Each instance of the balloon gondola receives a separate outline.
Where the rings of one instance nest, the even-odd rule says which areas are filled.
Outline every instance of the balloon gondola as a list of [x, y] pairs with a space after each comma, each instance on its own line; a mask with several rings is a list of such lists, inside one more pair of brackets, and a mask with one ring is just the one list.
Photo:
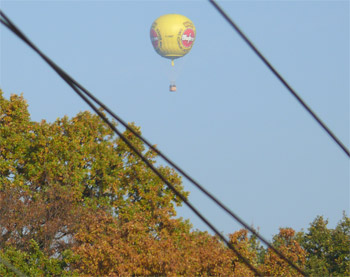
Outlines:
[[172, 92], [176, 92], [177, 89], [175, 84], [171, 84], [169, 87], [169, 91]]

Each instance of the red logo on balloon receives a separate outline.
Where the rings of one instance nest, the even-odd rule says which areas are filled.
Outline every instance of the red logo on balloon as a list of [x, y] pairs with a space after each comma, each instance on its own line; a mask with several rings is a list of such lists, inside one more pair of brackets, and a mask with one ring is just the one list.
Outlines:
[[193, 43], [195, 38], [195, 34], [193, 30], [189, 28], [190, 29], [186, 29], [183, 33], [181, 38], [183, 46], [187, 48], [191, 47]]
[[159, 41], [156, 31], [153, 29], [151, 29], [150, 34], [151, 41], [153, 45], [154, 48], [158, 48], [158, 41]]

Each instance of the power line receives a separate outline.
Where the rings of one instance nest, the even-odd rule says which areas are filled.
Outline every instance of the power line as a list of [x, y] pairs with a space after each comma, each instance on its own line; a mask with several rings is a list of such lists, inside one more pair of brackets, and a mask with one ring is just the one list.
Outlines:
[[[247, 258], [243, 257], [235, 247], [217, 230], [215, 226], [210, 223], [178, 190], [154, 167], [152, 163], [139, 152], [130, 142], [103, 114], [80, 90], [80, 88], [76, 85], [74, 80], [59, 67], [36, 47], [14, 24], [7, 18], [0, 9], [0, 15], [6, 20], [0, 19], [1, 24], [2, 23], [18, 36], [25, 42], [47, 62], [60, 76], [100, 117], [128, 146], [132, 151], [137, 154], [148, 167], [171, 189], [175, 195], [177, 195], [199, 218], [228, 246], [249, 269], [259, 276], [263, 275], [251, 264]], [[132, 127], [127, 129], [132, 130]]]
[[236, 31], [241, 37], [249, 46], [263, 62], [274, 74], [282, 83], [287, 89], [297, 100], [308, 112], [318, 123], [328, 134], [333, 140], [345, 153], [350, 158], [350, 151], [346, 147], [336, 136], [330, 129], [316, 114], [306, 103], [297, 93], [287, 82], [278, 72], [271, 64], [261, 53], [248, 38], [233, 21], [217, 3], [213, 0], [208, 0], [216, 9], [226, 20]]
[[[11, 25], [11, 30], [14, 32], [32, 48], [64, 79], [84, 100], [86, 102], [81, 93], [82, 92], [89, 97], [96, 103], [100, 106], [114, 118], [130, 131], [138, 138], [140, 139], [168, 163], [172, 166], [181, 174], [193, 184], [215, 203], [219, 206], [234, 219], [239, 222], [242, 226], [248, 230], [259, 239], [268, 247], [275, 252], [278, 256], [284, 260], [301, 274], [305, 275], [305, 273], [263, 237], [259, 234], [239, 217], [210, 193], [202, 186], [166, 156], [159, 150], [154, 147], [150, 142], [140, 135], [123, 120], [118, 116], [86, 89], [66, 73], [47, 57], [31, 42], [25, 37], [23, 33], [7, 19]], [[90, 108], [92, 104], [87, 102]], [[99, 114], [100, 112], [95, 111]], [[79, 91], [78, 93], [77, 88]]]

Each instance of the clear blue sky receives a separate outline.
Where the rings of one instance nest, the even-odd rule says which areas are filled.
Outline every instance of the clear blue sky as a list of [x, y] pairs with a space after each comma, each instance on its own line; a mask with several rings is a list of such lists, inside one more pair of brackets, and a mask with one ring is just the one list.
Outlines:
[[[258, 227], [261, 233], [268, 238], [277, 233], [279, 227], [305, 228], [318, 214], [328, 218], [332, 228], [341, 219], [343, 209], [349, 214], [349, 159], [340, 149], [303, 109], [207, 1], [12, 1], [0, 1], [1, 8], [38, 47], [125, 120], [141, 126], [144, 136], [148, 139], [248, 223]], [[349, 1], [219, 1], [221, 5], [261, 51], [349, 149]], [[22, 93], [27, 100], [33, 121], [54, 120], [65, 115], [72, 116], [88, 108], [60, 78], [27, 46], [1, 25], [0, 86], [8, 98], [11, 93]], [[157, 17], [168, 13], [180, 13], [190, 18], [196, 26], [197, 38], [192, 50], [183, 60], [176, 63], [179, 75], [177, 82], [178, 92], [168, 92], [169, 81], [166, 73], [171, 63], [157, 55], [153, 49], [149, 37], [150, 26]], [[213, 205], [185, 180], [185, 189], [191, 192], [190, 199], [225, 235], [241, 227]], [[179, 215], [190, 219], [196, 229], [208, 229], [185, 207], [179, 210]]]

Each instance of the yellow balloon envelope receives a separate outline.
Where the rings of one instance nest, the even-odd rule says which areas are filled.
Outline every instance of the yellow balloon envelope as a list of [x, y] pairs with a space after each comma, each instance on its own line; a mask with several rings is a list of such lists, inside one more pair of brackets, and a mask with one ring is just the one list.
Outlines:
[[195, 40], [196, 32], [195, 27], [192, 21], [186, 17], [182, 15], [178, 14], [167, 14], [160, 17], [153, 22], [150, 32], [151, 41], [156, 52], [163, 57], [173, 60], [181, 57], [187, 54], [191, 49]]

